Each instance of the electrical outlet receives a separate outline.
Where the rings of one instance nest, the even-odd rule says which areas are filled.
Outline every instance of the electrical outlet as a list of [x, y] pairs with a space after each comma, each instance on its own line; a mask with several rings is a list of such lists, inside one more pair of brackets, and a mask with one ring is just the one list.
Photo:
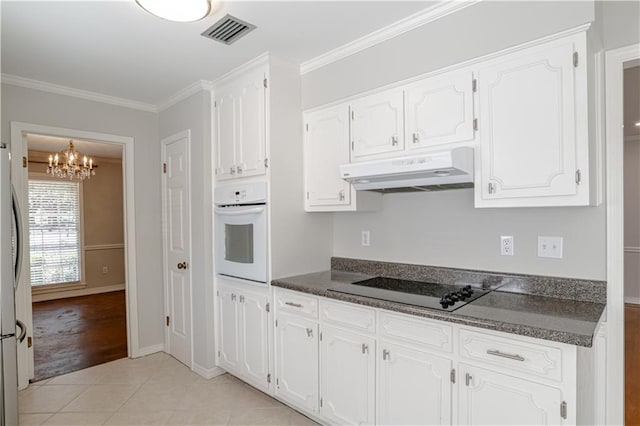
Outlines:
[[538, 257], [552, 258], [561, 259], [563, 258], [563, 237], [538, 236]]
[[361, 231], [361, 245], [364, 246], [370, 246], [370, 231], [366, 230], [367, 231]]
[[501, 236], [500, 239], [500, 252], [502, 256], [513, 256], [514, 254], [514, 241], [513, 236]]
[[102, 268], [102, 272], [103, 274], [107, 274], [108, 272], [108, 268], [107, 266], [103, 266]]

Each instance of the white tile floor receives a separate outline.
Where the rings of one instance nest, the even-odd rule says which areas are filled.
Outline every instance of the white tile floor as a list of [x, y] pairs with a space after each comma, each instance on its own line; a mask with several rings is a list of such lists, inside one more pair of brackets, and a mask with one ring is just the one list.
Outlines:
[[123, 359], [32, 384], [19, 394], [20, 425], [245, 425], [316, 425], [313, 421], [227, 374], [207, 380], [200, 377], [164, 352], [137, 359]]

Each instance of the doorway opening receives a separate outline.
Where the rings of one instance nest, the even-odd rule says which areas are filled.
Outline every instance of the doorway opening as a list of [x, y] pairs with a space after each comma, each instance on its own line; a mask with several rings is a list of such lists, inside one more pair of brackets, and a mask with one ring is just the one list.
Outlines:
[[[134, 138], [102, 133], [19, 122], [11, 122], [11, 157], [17, 159], [22, 159], [21, 163], [22, 167], [12, 167], [11, 176], [21, 214], [21, 220], [26, 240], [22, 247], [22, 258], [26, 260], [21, 264], [20, 277], [16, 290], [16, 317], [25, 323], [28, 331], [27, 335], [33, 339], [34, 334], [32, 304], [30, 251], [29, 232], [29, 201], [28, 197], [29, 175], [28, 161], [29, 157], [29, 139], [38, 136], [45, 136], [63, 139], [67, 145], [70, 139], [100, 144], [104, 149], [115, 149], [121, 153], [120, 166], [122, 193], [122, 221], [123, 237], [122, 248], [124, 252], [124, 282], [126, 330], [126, 350], [129, 357], [139, 356], [136, 268], [134, 196]], [[35, 376], [34, 369], [34, 347], [28, 345], [28, 338], [24, 343], [18, 346], [18, 387], [23, 390]], [[98, 275], [107, 275], [115, 270], [99, 262]], [[85, 250], [80, 250], [80, 261], [90, 263]], [[96, 178], [100, 169], [106, 170], [106, 163], [97, 170]], [[46, 152], [56, 152], [54, 148], [47, 148]], [[107, 267], [107, 274], [102, 274], [103, 266]], [[39, 164], [43, 168], [46, 174], [46, 164]], [[80, 290], [73, 287], [71, 291]], [[109, 155], [101, 155], [108, 159]], [[105, 247], [98, 247], [97, 251]]]
[[[27, 133], [26, 138], [28, 153], [28, 186], [27, 184], [30, 284], [32, 294], [34, 367], [34, 382], [122, 358], [127, 356], [125, 281], [124, 201], [122, 163], [123, 146], [86, 140]], [[71, 142], [80, 156], [78, 167], [87, 171], [84, 179], [53, 175], [56, 154], [67, 150]]]
[[625, 360], [625, 424], [640, 424], [640, 332], [640, 264], [640, 61], [636, 61], [625, 63], [623, 74], [623, 110], [624, 126], [623, 130], [624, 142], [624, 258], [624, 284]]

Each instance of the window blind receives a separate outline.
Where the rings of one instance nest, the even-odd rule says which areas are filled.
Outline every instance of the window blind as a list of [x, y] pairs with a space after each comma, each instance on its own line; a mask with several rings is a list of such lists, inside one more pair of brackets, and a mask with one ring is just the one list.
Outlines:
[[36, 286], [80, 281], [80, 214], [79, 183], [71, 181], [35, 180], [29, 180], [29, 221], [31, 285]]

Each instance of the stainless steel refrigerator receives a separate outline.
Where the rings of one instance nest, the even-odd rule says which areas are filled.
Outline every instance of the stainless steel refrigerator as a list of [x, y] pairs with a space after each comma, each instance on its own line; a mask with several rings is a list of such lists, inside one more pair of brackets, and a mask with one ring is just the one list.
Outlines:
[[[11, 182], [9, 150], [5, 144], [0, 144], [0, 386], [0, 425], [18, 425], [18, 391], [17, 368], [17, 343], [25, 337], [26, 329], [22, 323], [16, 321], [15, 312], [15, 291], [19, 276], [22, 242], [20, 216], [17, 203]], [[21, 329], [20, 337], [16, 337], [17, 328]]]

